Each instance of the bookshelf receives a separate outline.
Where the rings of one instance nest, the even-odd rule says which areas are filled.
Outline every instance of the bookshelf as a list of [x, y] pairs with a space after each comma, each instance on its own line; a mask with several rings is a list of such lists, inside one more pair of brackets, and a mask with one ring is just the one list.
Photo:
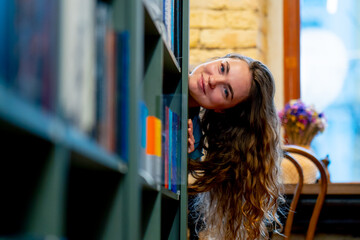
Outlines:
[[132, 239], [187, 239], [187, 101], [189, 4], [188, 0], [30, 0], [26, 2], [9, 0], [0, 2], [0, 34], [4, 37], [0, 39], [0, 133], [2, 156], [0, 163], [0, 239]]

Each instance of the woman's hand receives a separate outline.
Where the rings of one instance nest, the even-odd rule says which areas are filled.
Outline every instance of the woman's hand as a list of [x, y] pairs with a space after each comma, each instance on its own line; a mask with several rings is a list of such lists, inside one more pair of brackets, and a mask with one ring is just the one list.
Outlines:
[[195, 150], [194, 146], [195, 140], [193, 133], [193, 124], [191, 119], [188, 119], [188, 153], [190, 153], [194, 151]]

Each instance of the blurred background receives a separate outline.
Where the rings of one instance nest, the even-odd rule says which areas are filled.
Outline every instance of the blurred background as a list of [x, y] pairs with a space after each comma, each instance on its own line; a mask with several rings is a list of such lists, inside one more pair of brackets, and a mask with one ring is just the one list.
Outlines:
[[[313, 105], [320, 112], [324, 112], [328, 122], [325, 131], [316, 137], [311, 146], [319, 158], [324, 158], [328, 155], [330, 162], [329, 169], [332, 182], [360, 182], [360, 76], [359, 72], [360, 42], [360, 0], [316, 0], [300, 0], [300, 9], [298, 9], [300, 17], [300, 38], [299, 42], [300, 54], [300, 82], [299, 87], [300, 97], [307, 105]], [[293, 91], [284, 86], [285, 79], [284, 74], [284, 51], [283, 28], [285, 19], [283, 17], [283, 0], [257, 0], [253, 1], [225, 0], [191, 0], [190, 5], [190, 65], [195, 65], [208, 60], [216, 56], [220, 57], [230, 52], [237, 52], [254, 58], [264, 62], [271, 69], [276, 81], [276, 95], [275, 100], [278, 110], [282, 109], [287, 101], [284, 97], [284, 91]]]

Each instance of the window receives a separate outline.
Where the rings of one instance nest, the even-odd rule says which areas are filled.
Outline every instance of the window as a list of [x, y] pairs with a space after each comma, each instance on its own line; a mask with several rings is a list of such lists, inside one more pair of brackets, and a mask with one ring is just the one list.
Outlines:
[[312, 148], [319, 157], [324, 157], [328, 154], [331, 162], [329, 168], [332, 182], [347, 182], [360, 181], [360, 14], [360, 0], [320, 0], [316, 1], [310, 0], [300, 0], [300, 96], [305, 103], [314, 105], [318, 110], [323, 111], [328, 120], [328, 125], [324, 133], [317, 135], [312, 144]]

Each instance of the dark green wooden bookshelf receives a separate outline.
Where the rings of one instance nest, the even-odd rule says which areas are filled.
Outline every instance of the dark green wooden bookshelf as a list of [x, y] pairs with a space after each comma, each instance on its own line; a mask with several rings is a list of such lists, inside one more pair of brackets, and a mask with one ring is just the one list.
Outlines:
[[[112, 13], [111, 25], [115, 33], [128, 32], [128, 62], [127, 69], [128, 77], [127, 96], [125, 102], [127, 111], [124, 115], [127, 121], [125, 140], [128, 147], [127, 158], [120, 157], [118, 150], [110, 151], [103, 146], [90, 133], [85, 133], [65, 117], [59, 107], [59, 99], [55, 98], [54, 109], [47, 110], [23, 97], [11, 85], [11, 79], [5, 79], [0, 69], [0, 141], [2, 152], [0, 164], [0, 239], [122, 239], [126, 240], [155, 239], [187, 239], [187, 102], [189, 5], [189, 0], [178, 0], [181, 6], [181, 34], [178, 38], [180, 49], [179, 56], [173, 51], [166, 40], [162, 18], [154, 13], [151, 3], [162, 4], [160, 0], [94, 0], [94, 3], [104, 3]], [[141, 147], [140, 102], [146, 103], [149, 115], [158, 117], [164, 124], [163, 113], [164, 96], [174, 96], [166, 100], [169, 107], [180, 117], [179, 138], [176, 144], [178, 150], [176, 190], [166, 188], [162, 182], [149, 182], [139, 173], [140, 165], [144, 158]], [[57, 89], [62, 78], [59, 70], [52, 73]], [[58, 65], [63, 49], [59, 48], [55, 61]], [[59, 19], [58, 42], [61, 38], [61, 23]], [[57, 1], [59, 18], [62, 1]]]

